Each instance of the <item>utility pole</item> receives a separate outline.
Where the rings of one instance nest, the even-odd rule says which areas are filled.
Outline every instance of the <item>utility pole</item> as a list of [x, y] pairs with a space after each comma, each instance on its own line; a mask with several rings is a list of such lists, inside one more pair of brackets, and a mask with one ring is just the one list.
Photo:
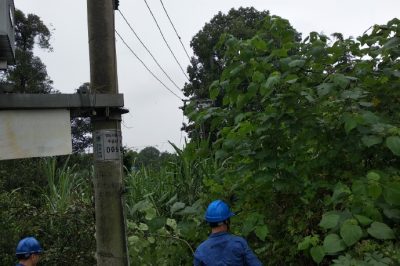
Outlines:
[[[95, 200], [96, 232], [96, 246], [97, 266], [129, 265], [129, 259], [127, 249], [126, 226], [125, 219], [123, 193], [124, 189], [123, 181], [121, 127], [121, 110], [117, 108], [96, 109], [92, 117], [94, 148], [94, 178]], [[117, 94], [118, 90], [115, 39], [114, 5], [113, 0], [87, 0], [90, 65], [90, 87], [95, 99], [97, 93], [104, 94]]]

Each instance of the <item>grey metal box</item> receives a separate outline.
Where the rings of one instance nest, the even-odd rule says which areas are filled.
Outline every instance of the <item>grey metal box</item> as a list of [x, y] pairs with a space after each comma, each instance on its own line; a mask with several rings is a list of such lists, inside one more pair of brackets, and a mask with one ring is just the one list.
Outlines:
[[0, 61], [6, 61], [10, 65], [15, 64], [15, 33], [14, 26], [15, 20], [14, 16], [15, 12], [14, 0], [0, 0]]

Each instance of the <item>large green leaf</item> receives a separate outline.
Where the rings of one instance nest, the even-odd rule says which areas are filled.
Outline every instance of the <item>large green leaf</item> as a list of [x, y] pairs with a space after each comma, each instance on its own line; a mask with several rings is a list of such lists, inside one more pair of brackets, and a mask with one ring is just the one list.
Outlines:
[[345, 222], [341, 227], [340, 231], [340, 235], [343, 239], [347, 246], [351, 246], [358, 242], [362, 236], [363, 235], [362, 230], [360, 226], [348, 223]]
[[297, 67], [303, 67], [305, 63], [305, 60], [297, 59], [299, 60], [295, 60], [291, 61], [288, 65], [290, 65], [288, 66], [292, 68]]
[[296, 74], [291, 74], [289, 75], [285, 78], [285, 82], [291, 84], [295, 83], [299, 78]]
[[146, 213], [145, 215], [145, 219], [147, 220], [151, 220], [156, 217], [157, 214], [155, 209], [154, 208], [150, 208], [146, 210], [145, 213]]
[[386, 208], [385, 210], [384, 208], [384, 212], [385, 216], [389, 218], [390, 219], [391, 219], [395, 220], [400, 221], [400, 210], [398, 209], [390, 209]]
[[378, 199], [381, 196], [382, 192], [382, 188], [380, 184], [378, 182], [372, 181], [373, 182], [369, 182], [367, 189], [368, 193], [369, 196], [374, 199]]
[[231, 75], [229, 76], [234, 76], [241, 72], [242, 70], [246, 68], [246, 64], [241, 64], [239, 65], [232, 70], [231, 70], [229, 74]]
[[219, 94], [220, 90], [219, 85], [219, 81], [217, 80], [218, 81], [214, 81], [210, 86], [210, 98], [213, 100], [215, 100]]
[[341, 97], [344, 99], [351, 99], [356, 100], [362, 97], [362, 91], [360, 89], [356, 88], [357, 89], [350, 90], [346, 90], [342, 92]]
[[372, 135], [368, 136], [364, 136], [362, 139], [362, 143], [367, 147], [370, 147], [374, 145], [378, 144], [382, 142], [382, 138], [378, 136]]
[[342, 74], [337, 74], [335, 75], [334, 75], [332, 79], [333, 79], [334, 84], [335, 84], [341, 88], [344, 89], [349, 85], [350, 81], [348, 77], [347, 77]]
[[175, 202], [171, 207], [170, 209], [171, 213], [172, 214], [184, 208], [185, 208], [186, 204], [181, 202]]
[[306, 237], [299, 243], [298, 244], [298, 250], [304, 250], [308, 249], [311, 243], [310, 241], [311, 237], [312, 236], [308, 236]]
[[316, 263], [318, 263], [322, 262], [322, 261], [325, 256], [325, 251], [323, 247], [321, 246], [315, 246], [310, 249], [310, 253], [313, 259]]
[[391, 136], [387, 138], [386, 139], [386, 145], [392, 152], [394, 154], [398, 156], [400, 156], [400, 137], [396, 136]]
[[317, 92], [319, 97], [322, 97], [330, 93], [332, 89], [334, 86], [334, 84], [332, 83], [323, 83], [317, 86]]
[[325, 229], [330, 229], [336, 227], [338, 223], [340, 216], [339, 214], [333, 213], [329, 213], [323, 215], [321, 220], [319, 224], [319, 226]]
[[141, 223], [140, 222], [138, 229], [142, 231], [147, 231], [149, 228], [147, 224]]
[[267, 80], [260, 90], [261, 94], [264, 95], [271, 89], [273, 89], [280, 81], [280, 74], [278, 73], [274, 73], [270, 75]]
[[358, 123], [357, 119], [352, 115], [348, 113], [345, 113], [343, 117], [343, 118], [345, 125], [345, 129], [346, 133], [348, 133], [353, 129], [357, 127]]
[[332, 197], [332, 202], [336, 202], [351, 194], [351, 192], [350, 188], [346, 185], [339, 182], [339, 183], [335, 185], [334, 191]]
[[265, 225], [260, 225], [262, 226], [257, 226], [255, 229], [255, 233], [258, 238], [263, 241], [265, 241], [265, 239], [269, 232], [268, 227]]
[[170, 226], [173, 230], [176, 230], [177, 226], [177, 223], [175, 219], [167, 218], [166, 223], [166, 225]]
[[399, 206], [400, 206], [400, 183], [398, 182], [391, 182], [386, 185], [384, 189], [384, 197], [386, 202], [392, 205]]
[[382, 240], [395, 239], [394, 231], [388, 226], [386, 224], [379, 222], [373, 222], [369, 228], [367, 230], [368, 233], [375, 238], [378, 239]]
[[265, 75], [262, 73], [258, 71], [254, 72], [254, 73], [252, 77], [253, 82], [259, 83], [263, 81], [264, 79], [265, 81]]
[[398, 37], [394, 37], [390, 39], [383, 45], [382, 49], [386, 50], [389, 49], [398, 48], [400, 44], [400, 38]]
[[378, 182], [381, 178], [380, 174], [374, 171], [370, 171], [369, 173], [368, 171], [367, 178], [368, 180], [372, 182], [373, 181]]
[[323, 244], [324, 249], [327, 254], [335, 254], [346, 249], [346, 246], [343, 240], [336, 234], [330, 234], [325, 237]]
[[365, 183], [359, 180], [355, 180], [352, 185], [352, 187], [351, 189], [354, 195], [357, 195], [355, 196], [359, 197], [363, 196], [367, 194], [367, 190], [366, 185]]
[[252, 37], [251, 44], [259, 50], [264, 51], [267, 49], [267, 43], [258, 36], [255, 36], [253, 39]]
[[375, 114], [369, 111], [363, 111], [361, 115], [362, 121], [365, 124], [374, 124], [379, 123], [381, 119]]
[[361, 215], [355, 215], [355, 217], [361, 225], [367, 225], [371, 224], [373, 220], [365, 216]]

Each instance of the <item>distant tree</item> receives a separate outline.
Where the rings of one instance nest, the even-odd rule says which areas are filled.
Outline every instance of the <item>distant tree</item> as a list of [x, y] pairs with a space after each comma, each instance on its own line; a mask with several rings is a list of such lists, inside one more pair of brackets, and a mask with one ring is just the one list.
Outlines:
[[128, 173], [134, 169], [139, 170], [142, 166], [148, 168], [152, 170], [158, 170], [162, 167], [176, 160], [177, 155], [172, 153], [166, 152], [161, 152], [155, 147], [150, 146], [143, 149], [139, 152], [137, 152], [125, 147], [124, 148], [123, 162], [126, 173]]
[[173, 153], [170, 153], [165, 151], [160, 154], [160, 158], [159, 158], [161, 166], [162, 165], [164, 165], [171, 162], [175, 161], [177, 159], [177, 155]]
[[226, 14], [220, 12], [212, 18], [210, 22], [205, 24], [203, 28], [194, 36], [190, 44], [193, 50], [194, 56], [192, 57], [191, 64], [188, 68], [190, 82], [185, 85], [184, 90], [185, 96], [197, 99], [203, 99], [208, 97], [208, 87], [213, 81], [219, 78], [225, 64], [223, 56], [225, 51], [222, 49], [217, 49], [216, 46], [223, 34], [230, 34], [239, 39], [246, 39], [254, 36], [256, 32], [262, 28], [264, 18], [269, 15], [269, 11], [257, 11], [254, 7], [246, 8], [242, 8], [236, 9], [232, 9]]
[[91, 121], [89, 117], [79, 117], [75, 118], [72, 118], [71, 121], [72, 146], [72, 149], [74, 153], [81, 153], [83, 152], [92, 146], [92, 132]]
[[37, 15], [31, 14], [25, 15], [21, 10], [16, 10], [15, 15], [16, 48], [16, 66], [11, 66], [6, 77], [8, 82], [10, 82], [13, 86], [13, 91], [20, 93], [50, 93], [54, 91], [52, 86], [53, 82], [50, 78], [47, 73], [46, 67], [43, 63], [40, 58], [34, 55], [33, 50], [36, 46], [45, 50], [52, 51], [52, 48], [50, 44], [51, 33], [48, 28]]
[[125, 173], [129, 173], [132, 169], [134, 166], [135, 160], [137, 159], [138, 155], [138, 153], [126, 147], [123, 147], [123, 164]]
[[140, 166], [151, 167], [159, 167], [160, 163], [160, 152], [157, 148], [150, 146], [141, 150], [138, 155], [136, 163], [140, 168]]

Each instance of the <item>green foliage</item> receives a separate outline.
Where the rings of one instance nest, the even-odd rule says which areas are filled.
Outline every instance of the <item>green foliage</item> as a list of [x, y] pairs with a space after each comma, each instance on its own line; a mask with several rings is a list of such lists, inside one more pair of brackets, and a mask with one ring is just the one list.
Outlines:
[[[208, 227], [202, 222], [205, 207], [210, 200], [218, 198], [226, 200], [238, 215], [232, 218], [231, 232], [245, 237], [262, 262], [267, 265], [400, 265], [399, 228], [400, 216], [399, 119], [400, 21], [394, 18], [385, 25], [377, 25], [357, 39], [345, 39], [339, 32], [330, 37], [312, 32], [302, 42], [287, 20], [267, 14], [258, 14], [252, 9], [242, 9], [227, 16], [219, 14], [194, 40], [193, 44], [198, 43], [204, 62], [193, 64], [193, 83], [186, 87], [188, 95], [215, 100], [212, 105], [205, 104], [200, 108], [194, 101], [184, 108], [192, 124], [192, 129], [204, 138], [195, 138], [182, 150], [173, 145], [177, 154], [160, 161], [160, 153], [149, 148], [143, 155], [144, 161], [157, 163], [142, 163], [127, 170], [125, 196], [127, 208], [129, 252], [133, 265], [191, 265], [194, 248], [207, 237]], [[72, 264], [80, 259], [87, 264], [93, 264], [93, 234], [94, 226], [88, 172], [77, 176], [74, 168], [62, 167], [58, 171], [54, 161], [46, 163], [49, 188], [33, 205], [18, 191], [9, 190], [1, 193], [0, 203], [4, 205], [0, 218], [2, 239], [11, 239], [16, 242], [20, 235], [33, 234], [42, 237], [45, 248], [51, 251], [44, 262], [54, 266], [55, 254], [62, 253], [61, 263]], [[243, 36], [223, 34], [218, 25], [230, 25], [244, 31]], [[1, 241], [1, 248], [10, 254], [10, 243]], [[204, 40], [209, 37], [216, 43], [212, 49]], [[9, 256], [5, 256], [1, 262], [7, 264], [13, 263]], [[245, 16], [249, 16], [250, 31], [246, 29]], [[132, 154], [133, 163], [139, 154]], [[215, 55], [210, 61], [208, 54]]]
[[310, 249], [310, 253], [314, 261], [318, 263], [322, 262], [323, 259], [325, 255], [325, 251], [324, 247], [320, 246], [315, 246]]
[[377, 222], [375, 222], [371, 224], [371, 225], [367, 230], [368, 233], [375, 238], [378, 239], [382, 240], [395, 239], [395, 236], [393, 230], [387, 225], [383, 223]]
[[143, 149], [139, 152], [138, 156], [136, 161], [137, 165], [142, 165], [146, 167], [157, 167], [159, 166], [159, 162], [160, 152], [157, 148], [151, 146]]
[[346, 246], [343, 240], [336, 234], [330, 234], [326, 236], [323, 243], [323, 247], [324, 251], [328, 254], [333, 254], [337, 253], [346, 249]]
[[41, 186], [45, 184], [46, 180], [41, 174], [40, 163], [40, 158], [28, 158], [30, 159], [6, 160], [0, 161], [0, 176], [1, 184], [0, 188], [5, 191], [10, 192], [16, 189], [21, 188], [27, 188], [36, 185]]
[[[297, 34], [286, 20], [276, 16], [267, 16], [257, 34], [246, 39], [224, 34], [216, 49], [224, 52], [224, 65], [219, 79], [211, 83], [207, 97], [215, 100], [215, 105], [201, 109], [188, 105], [186, 110], [193, 127], [201, 130], [205, 124], [215, 133], [215, 138], [210, 138], [209, 156], [213, 156], [217, 162], [217, 177], [205, 178], [204, 183], [212, 196], [227, 198], [235, 198], [234, 207], [241, 210], [241, 234], [247, 236], [256, 250], [270, 243], [271, 247], [262, 250], [258, 255], [270, 265], [289, 264], [295, 261], [307, 264], [314, 262], [327, 263], [337, 260], [362, 261], [367, 263], [395, 261], [382, 252], [384, 246], [396, 241], [396, 233], [399, 229], [399, 141], [400, 137], [398, 100], [400, 81], [398, 77], [400, 48], [399, 44], [400, 21], [394, 18], [385, 25], [375, 25], [370, 32], [355, 39], [344, 39], [342, 35], [336, 33], [332, 38], [313, 32], [301, 42], [297, 41]], [[377, 239], [384, 242], [377, 245], [375, 249], [355, 254], [359, 244], [368, 239]], [[268, 234], [260, 238], [256, 229], [263, 224], [267, 226]], [[303, 255], [298, 250], [305, 250]]]
[[[204, 159], [194, 156], [193, 145], [188, 145], [185, 150], [181, 150], [172, 144], [176, 151], [176, 156], [171, 157], [159, 167], [149, 168], [141, 167], [126, 176], [126, 184], [127, 192], [126, 197], [128, 221], [128, 235], [129, 249], [132, 265], [191, 265], [195, 244], [203, 240], [207, 235], [207, 227], [202, 223], [204, 208], [202, 201], [202, 180], [213, 172], [212, 163], [209, 159]], [[261, 229], [260, 234], [266, 234]]]
[[51, 32], [50, 31], [37, 15], [31, 14], [25, 15], [21, 10], [16, 10], [15, 14], [16, 50], [15, 56], [16, 58], [16, 66], [10, 68], [6, 77], [8, 82], [10, 82], [13, 86], [13, 91], [21, 93], [49, 93], [53, 91], [52, 81], [47, 74], [46, 66], [42, 62], [39, 57], [35, 56], [33, 52], [35, 45], [36, 45], [43, 49], [51, 51], [52, 49], [50, 45]]
[[343, 239], [346, 245], [350, 247], [351, 246], [358, 242], [361, 238], [363, 234], [361, 227], [355, 224], [345, 223], [341, 226], [340, 233], [340, 235]]
[[51, 32], [48, 28], [38, 16], [34, 14], [29, 14], [25, 15], [21, 10], [15, 10], [15, 16], [16, 46], [20, 49], [26, 51], [32, 51], [36, 43], [41, 49], [51, 49], [50, 40], [51, 36]]
[[[38, 238], [46, 252], [41, 261], [41, 265], [91, 265], [95, 264], [94, 254], [95, 250], [94, 227], [94, 210], [91, 198], [92, 193], [90, 185], [90, 177], [87, 172], [76, 166], [67, 166], [68, 160], [59, 168], [55, 158], [43, 160], [43, 168], [39, 173], [48, 178], [47, 185], [41, 187], [34, 183], [9, 192], [4, 190], [0, 190], [0, 251], [2, 255], [0, 259], [0, 265], [10, 265], [15, 264], [15, 249], [19, 239], [32, 234]], [[74, 157], [71, 161], [77, 161]]]
[[[184, 106], [184, 113], [189, 117], [189, 124], [185, 126], [185, 130], [189, 133], [189, 137], [193, 140], [215, 138], [214, 126], [207, 121], [203, 121], [202, 128], [196, 127], [197, 121], [193, 120], [190, 114], [196, 110], [202, 103], [214, 99], [212, 106], [221, 106], [223, 99], [223, 94], [215, 81], [220, 79], [221, 76], [232, 75], [239, 75], [250, 66], [246, 64], [235, 64], [228, 68], [225, 67], [226, 61], [224, 56], [227, 49], [222, 43], [231, 41], [227, 37], [231, 35], [239, 39], [252, 39], [251, 43], [258, 51], [263, 51], [272, 45], [278, 45], [280, 41], [280, 36], [275, 35], [274, 29], [264, 27], [263, 20], [269, 20], [271, 17], [268, 11], [259, 11], [252, 7], [246, 8], [241, 7], [237, 9], [232, 9], [226, 14], [219, 12], [192, 38], [191, 45], [194, 55], [188, 68], [190, 82], [186, 84], [183, 91], [186, 96], [194, 100], [188, 106]], [[254, 35], [262, 29], [262, 38]], [[285, 32], [294, 31], [294, 29], [289, 25]], [[296, 40], [299, 40], [299, 34], [294, 33]], [[209, 87], [212, 88], [211, 93], [208, 92]], [[252, 56], [248, 52], [246, 56]], [[239, 101], [245, 101], [244, 98]]]

